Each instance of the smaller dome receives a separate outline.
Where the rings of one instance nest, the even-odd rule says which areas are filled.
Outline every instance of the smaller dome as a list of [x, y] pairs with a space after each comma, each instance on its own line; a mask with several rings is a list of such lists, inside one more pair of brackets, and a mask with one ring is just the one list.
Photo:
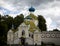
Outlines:
[[31, 7], [30, 9], [29, 7], [29, 12], [34, 12], [35, 10], [35, 8]]
[[32, 17], [28, 16], [24, 19], [32, 19]]

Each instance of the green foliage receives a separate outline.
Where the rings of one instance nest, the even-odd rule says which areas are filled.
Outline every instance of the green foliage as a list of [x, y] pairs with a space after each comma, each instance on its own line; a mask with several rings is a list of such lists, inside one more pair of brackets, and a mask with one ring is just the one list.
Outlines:
[[42, 43], [41, 41], [41, 46], [46, 46], [43, 41]]
[[[13, 19], [14, 18], [8, 15], [2, 16], [0, 14], [0, 44], [3, 45], [4, 43], [4, 46], [7, 42], [7, 32], [10, 31], [8, 30], [12, 28], [12, 24], [13, 24], [15, 28], [16, 28], [24, 21], [24, 17], [23, 14], [19, 14], [21, 15], [17, 16]], [[14, 32], [18, 30], [19, 29], [14, 29], [13, 30]]]
[[1, 22], [0, 23], [0, 43], [1, 45], [6, 44], [7, 40], [7, 36], [8, 26], [5, 21]]
[[15, 33], [17, 30], [18, 32], [18, 28], [14, 29], [11, 30]]
[[43, 16], [39, 15], [38, 18], [38, 26], [41, 31], [46, 31], [47, 29], [46, 25], [46, 21]]
[[1, 21], [1, 14], [0, 16], [0, 23]]
[[6, 45], [7, 41], [7, 33], [9, 29], [11, 29], [13, 21], [13, 18], [11, 16], [5, 15], [7, 16], [1, 16], [0, 14], [0, 44], [2, 45]]
[[38, 19], [40, 23], [46, 23], [46, 22], [45, 18], [41, 15], [38, 15]]
[[10, 16], [9, 15], [7, 19], [6, 17], [6, 22], [8, 26], [8, 30], [11, 29], [13, 22], [13, 18]]
[[57, 29], [53, 29], [53, 31], [60, 31]]
[[21, 14], [20, 15], [15, 17], [13, 22], [15, 30], [24, 20], [24, 16], [25, 15]]

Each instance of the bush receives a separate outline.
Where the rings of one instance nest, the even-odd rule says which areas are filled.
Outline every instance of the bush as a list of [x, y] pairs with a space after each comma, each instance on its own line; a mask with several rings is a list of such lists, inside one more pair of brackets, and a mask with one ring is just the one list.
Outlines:
[[47, 46], [42, 42], [41, 42], [41, 46]]

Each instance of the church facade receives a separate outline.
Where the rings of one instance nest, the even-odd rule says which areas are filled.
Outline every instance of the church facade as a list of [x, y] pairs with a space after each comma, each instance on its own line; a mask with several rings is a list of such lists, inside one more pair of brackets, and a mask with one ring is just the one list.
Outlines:
[[[53, 43], [57, 45], [60, 45], [60, 32], [58, 31], [44, 31], [40, 32], [42, 31], [38, 28], [37, 24], [38, 26], [38, 20], [36, 16], [33, 15], [35, 14], [29, 13], [31, 14], [26, 17], [25, 18], [24, 22], [22, 23], [20, 23], [22, 24], [18, 26], [20, 27], [18, 27], [16, 32], [12, 32], [14, 31], [11, 29], [8, 31], [7, 36], [7, 44], [21, 44], [21, 39], [19, 38], [24, 37], [26, 39], [25, 42], [26, 43], [27, 43], [31, 45], [38, 43], [36, 44], [41, 45], [41, 42], [48, 43]], [[31, 7], [29, 10], [30, 12], [34, 12], [35, 10], [35, 9]]]

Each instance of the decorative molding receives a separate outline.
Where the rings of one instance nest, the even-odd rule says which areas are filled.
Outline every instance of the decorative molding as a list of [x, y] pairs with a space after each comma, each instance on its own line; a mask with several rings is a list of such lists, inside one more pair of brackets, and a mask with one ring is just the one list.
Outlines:
[[60, 38], [60, 33], [58, 32], [43, 32], [39, 33], [33, 33], [35, 34], [39, 34], [40, 36], [38, 37], [45, 38]]

